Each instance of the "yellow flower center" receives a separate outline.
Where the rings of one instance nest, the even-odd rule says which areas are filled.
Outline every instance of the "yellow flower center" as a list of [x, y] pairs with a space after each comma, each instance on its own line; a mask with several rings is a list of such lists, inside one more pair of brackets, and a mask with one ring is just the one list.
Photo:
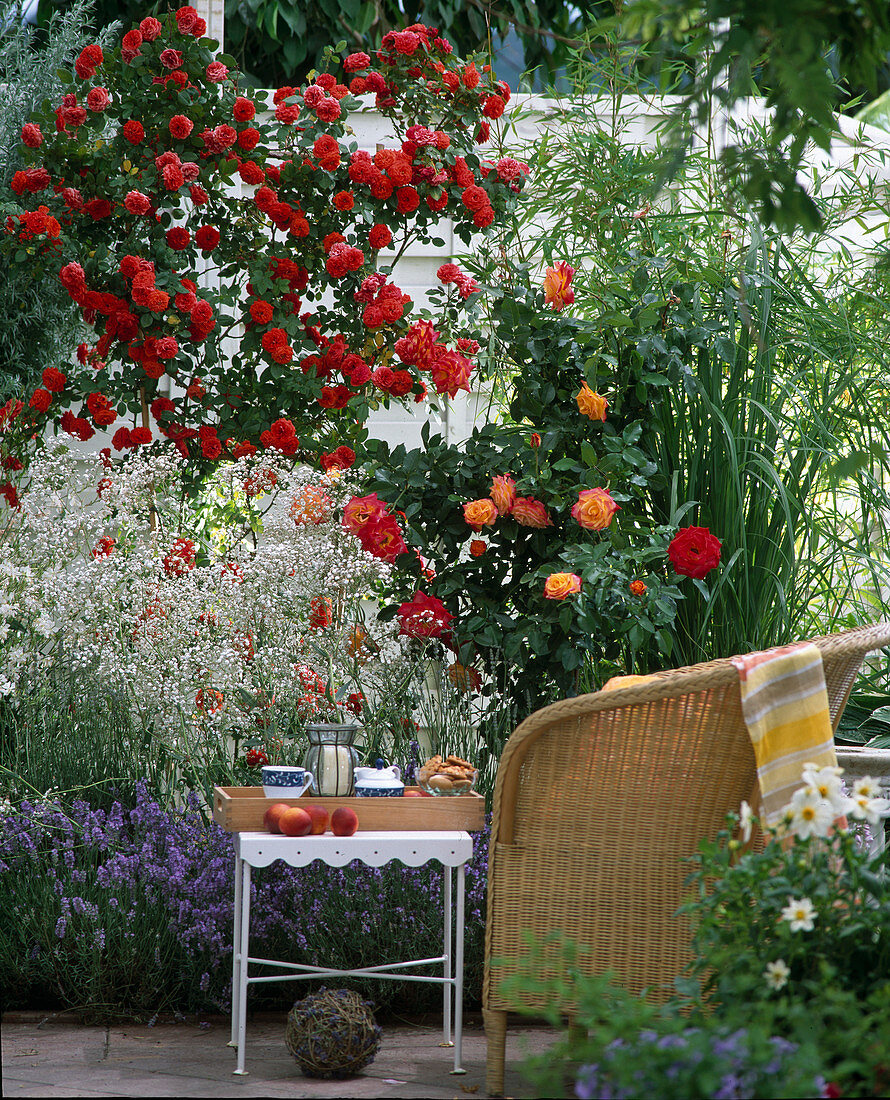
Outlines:
[[802, 809], [801, 815], [804, 820], [812, 820], [815, 816], [815, 812], [813, 807], [807, 806]]

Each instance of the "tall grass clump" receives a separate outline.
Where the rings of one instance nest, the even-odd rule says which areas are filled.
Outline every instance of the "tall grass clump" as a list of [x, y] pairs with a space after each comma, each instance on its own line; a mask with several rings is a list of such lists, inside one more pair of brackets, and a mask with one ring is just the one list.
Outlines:
[[[594, 63], [578, 58], [575, 95], [546, 103], [541, 138], [522, 142], [526, 111], [541, 113], [540, 102], [517, 111], [504, 150], [530, 164], [530, 181], [510, 226], [475, 268], [493, 290], [492, 318], [502, 312], [503, 273], [522, 274], [527, 292], [540, 286], [545, 267], [563, 259], [575, 268], [571, 310], [598, 334], [582, 366], [599, 380], [610, 407], [606, 423], [634, 398], [633, 378], [651, 387], [648, 413], [638, 446], [656, 470], [648, 486], [648, 513], [653, 524], [707, 527], [722, 543], [721, 567], [703, 580], [683, 579], [669, 643], [660, 653], [624, 653], [628, 672], [701, 661], [850, 626], [882, 616], [888, 579], [887, 528], [890, 505], [887, 479], [890, 433], [878, 411], [886, 400], [890, 345], [885, 295], [873, 279], [863, 305], [864, 274], [871, 265], [867, 242], [857, 241], [850, 226], [868, 221], [873, 240], [888, 222], [868, 173], [880, 153], [857, 147], [857, 171], [845, 167], [817, 172], [824, 226], [816, 237], [783, 236], [759, 223], [720, 171], [715, 125], [669, 186], [653, 192], [662, 155], [658, 138], [663, 108], [635, 83], [639, 51], [606, 37]], [[493, 323], [489, 353], [495, 365], [495, 389], [520, 368], [526, 351]], [[754, 142], [763, 126], [755, 120], [743, 125]]]

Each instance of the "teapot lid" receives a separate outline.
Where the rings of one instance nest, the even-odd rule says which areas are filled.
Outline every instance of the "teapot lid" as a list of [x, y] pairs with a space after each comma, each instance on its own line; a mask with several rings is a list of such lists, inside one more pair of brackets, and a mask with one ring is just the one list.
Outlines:
[[402, 786], [400, 779], [401, 769], [396, 765], [387, 768], [383, 759], [377, 758], [374, 767], [359, 767], [354, 770], [356, 782], [376, 786]]

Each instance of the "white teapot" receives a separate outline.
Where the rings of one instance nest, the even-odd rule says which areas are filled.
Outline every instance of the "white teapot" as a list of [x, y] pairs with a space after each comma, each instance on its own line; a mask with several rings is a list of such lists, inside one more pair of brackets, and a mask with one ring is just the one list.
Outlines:
[[387, 768], [382, 759], [377, 759], [374, 767], [357, 767], [354, 771], [354, 777], [355, 797], [399, 797], [404, 795], [404, 785], [401, 781], [401, 770], [397, 764]]

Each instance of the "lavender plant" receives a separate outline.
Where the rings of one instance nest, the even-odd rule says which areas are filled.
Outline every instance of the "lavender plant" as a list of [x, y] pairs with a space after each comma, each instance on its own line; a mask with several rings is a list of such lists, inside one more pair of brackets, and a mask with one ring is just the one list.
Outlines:
[[[5, 1007], [73, 1007], [87, 1019], [150, 1018], [162, 1012], [228, 1011], [231, 988], [234, 854], [231, 835], [203, 821], [195, 794], [182, 811], [165, 810], [140, 783], [132, 810], [117, 802], [107, 811], [93, 809], [82, 800], [65, 809], [59, 802], [25, 801], [17, 808], [5, 805], [0, 850], [0, 971], [0, 997]], [[432, 868], [368, 867], [356, 864], [343, 868], [274, 866], [256, 871], [252, 884], [252, 949], [262, 956], [351, 969], [394, 958], [425, 957], [442, 932], [441, 876]], [[481, 987], [487, 838], [486, 832], [477, 835], [467, 874], [467, 1000], [477, 1001]], [[368, 982], [360, 987], [382, 1007], [404, 1011], [438, 1007], [439, 988], [412, 983]], [[290, 983], [251, 994], [251, 1005], [286, 1006], [293, 1001], [294, 986]]]

